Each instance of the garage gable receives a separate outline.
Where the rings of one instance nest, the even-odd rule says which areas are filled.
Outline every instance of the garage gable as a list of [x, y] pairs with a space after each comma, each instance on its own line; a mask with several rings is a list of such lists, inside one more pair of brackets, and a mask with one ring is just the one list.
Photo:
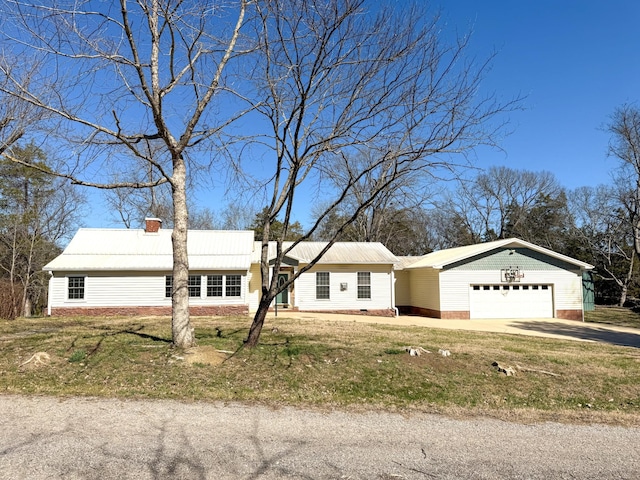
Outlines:
[[504, 247], [500, 247], [493, 250], [486, 252], [446, 265], [442, 270], [499, 270], [507, 268], [517, 268], [523, 271], [529, 270], [530, 271], [534, 270], [539, 271], [560, 269], [570, 271], [577, 271], [579, 268], [565, 261], [525, 247], [518, 247], [512, 248]]

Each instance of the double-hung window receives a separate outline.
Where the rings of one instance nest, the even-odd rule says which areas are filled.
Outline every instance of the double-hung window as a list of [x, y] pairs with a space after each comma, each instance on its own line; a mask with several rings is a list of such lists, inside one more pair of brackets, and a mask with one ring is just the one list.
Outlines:
[[[201, 275], [189, 275], [187, 288], [188, 286], [189, 297], [201, 297]], [[173, 276], [168, 274], [165, 278], [165, 297], [169, 299], [172, 295], [173, 289]]]
[[74, 276], [72, 277], [68, 277], [68, 299], [84, 299], [85, 291], [85, 277]]
[[371, 272], [357, 272], [357, 299], [371, 299]]
[[188, 287], [189, 297], [201, 297], [201, 275], [189, 275], [188, 280]]
[[224, 297], [240, 297], [242, 293], [242, 276], [235, 274], [228, 275], [215, 274], [211, 275], [207, 275], [207, 297], [223, 297], [223, 291], [224, 293]]
[[207, 275], [207, 297], [222, 297], [223, 293], [223, 275]]
[[316, 299], [330, 299], [330, 276], [329, 272], [316, 272]]
[[226, 297], [241, 297], [241, 275], [233, 274], [235, 275], [226, 275], [225, 294]]

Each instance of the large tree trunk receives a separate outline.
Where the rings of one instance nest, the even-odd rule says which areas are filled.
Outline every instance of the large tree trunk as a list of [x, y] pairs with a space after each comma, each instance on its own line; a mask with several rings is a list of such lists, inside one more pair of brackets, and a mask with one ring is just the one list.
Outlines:
[[251, 347], [257, 347], [261, 332], [267, 313], [272, 301], [274, 300], [277, 294], [276, 283], [274, 280], [277, 276], [276, 272], [279, 267], [278, 261], [274, 265], [274, 273], [270, 279], [269, 251], [270, 223], [268, 215], [264, 218], [261, 248], [261, 298], [246, 340], [244, 346]]
[[172, 305], [172, 333], [173, 343], [176, 347], [187, 348], [195, 345], [194, 333], [190, 323], [188, 281], [189, 270], [187, 244], [188, 216], [186, 197], [186, 170], [183, 158], [174, 161], [174, 171], [172, 187], [173, 193], [174, 217], [174, 226], [172, 235], [173, 255], [173, 282]]
[[261, 332], [270, 304], [274, 297], [270, 295], [263, 295], [261, 299], [250, 328], [248, 336], [245, 342], [245, 346], [253, 348], [257, 346], [260, 338]]

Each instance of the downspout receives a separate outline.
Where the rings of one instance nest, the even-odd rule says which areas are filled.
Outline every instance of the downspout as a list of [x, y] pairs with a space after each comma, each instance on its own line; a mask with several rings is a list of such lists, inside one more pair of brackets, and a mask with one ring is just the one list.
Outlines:
[[396, 308], [395, 293], [395, 280], [394, 267], [392, 263], [391, 267], [390, 276], [391, 298], [391, 308], [393, 309], [395, 313], [395, 317], [399, 317], [399, 312], [397, 306]]
[[52, 300], [52, 292], [53, 276], [53, 272], [49, 271], [50, 278], [49, 279], [48, 288], [47, 309], [47, 316], [51, 317], [52, 308], [51, 304]]

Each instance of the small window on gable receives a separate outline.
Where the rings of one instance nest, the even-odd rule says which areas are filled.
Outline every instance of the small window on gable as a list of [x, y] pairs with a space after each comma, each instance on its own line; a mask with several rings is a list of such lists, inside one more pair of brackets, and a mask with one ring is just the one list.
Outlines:
[[480, 290], [480, 286], [478, 285], [473, 285], [473, 290], [477, 290], [476, 291]]
[[68, 299], [84, 299], [85, 291], [85, 277], [75, 276], [71, 277], [68, 277]]

